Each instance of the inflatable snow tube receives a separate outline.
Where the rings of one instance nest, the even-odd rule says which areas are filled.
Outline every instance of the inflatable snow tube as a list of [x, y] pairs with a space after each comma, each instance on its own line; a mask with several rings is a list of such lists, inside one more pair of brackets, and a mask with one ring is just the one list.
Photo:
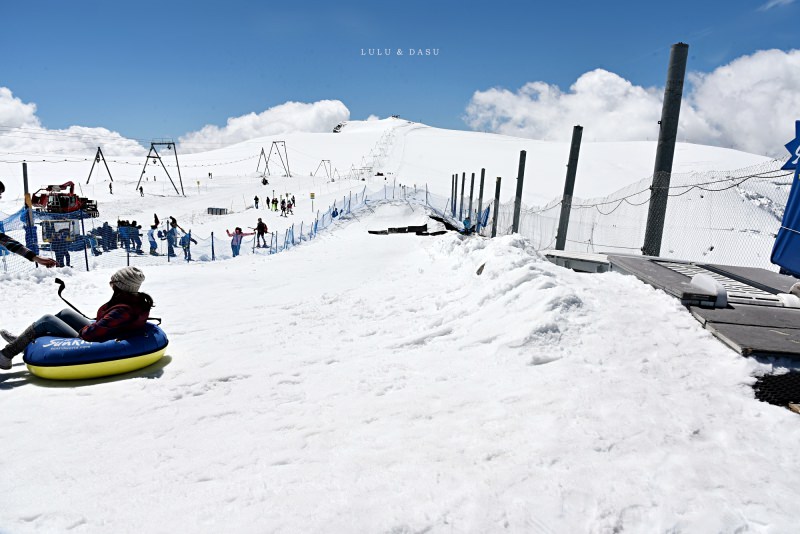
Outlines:
[[164, 355], [169, 340], [163, 330], [154, 324], [148, 323], [143, 334], [122, 340], [112, 340], [104, 342], [90, 342], [77, 338], [42, 337], [29, 344], [25, 351], [23, 359], [31, 373], [39, 377], [54, 380], [68, 380], [87, 379], [120, 374], [140, 369], [155, 363]]

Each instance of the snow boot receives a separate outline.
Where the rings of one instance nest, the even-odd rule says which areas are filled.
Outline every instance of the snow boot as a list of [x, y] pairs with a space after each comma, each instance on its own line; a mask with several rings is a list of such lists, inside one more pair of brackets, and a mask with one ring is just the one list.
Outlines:
[[18, 337], [12, 334], [8, 331], [4, 329], [1, 330], [0, 331], [0, 337], [2, 337], [7, 343], [11, 343], [15, 341]]
[[36, 336], [33, 325], [28, 327], [2, 350], [0, 350], [0, 369], [7, 370], [11, 368], [12, 363], [11, 361], [13, 357], [23, 351], [30, 342], [34, 340]]

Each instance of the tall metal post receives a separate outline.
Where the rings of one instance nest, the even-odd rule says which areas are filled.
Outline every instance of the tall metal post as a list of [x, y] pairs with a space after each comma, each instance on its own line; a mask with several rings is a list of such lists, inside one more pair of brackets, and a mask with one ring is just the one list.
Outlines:
[[[177, 152], [177, 145], [173, 144], [171, 144], [175, 157], [176, 161], [176, 165], [178, 173], [179, 181], [181, 188], [181, 195], [185, 197], [184, 187], [183, 189], [182, 179]], [[288, 160], [288, 155], [287, 157], [287, 162]]]
[[464, 195], [465, 185], [465, 177], [466, 173], [462, 171], [462, 174], [460, 199], [459, 215], [458, 219], [459, 221], [463, 220]]
[[517, 233], [519, 229], [519, 223], [521, 207], [524, 176], [526, 157], [526, 151], [520, 151], [519, 165], [517, 179], [517, 186], [516, 190], [514, 211], [512, 227], [512, 233]]
[[660, 127], [648, 215], [644, 244], [642, 251], [644, 255], [653, 256], [659, 256], [663, 232], [674, 153], [688, 52], [688, 45], [684, 43], [677, 43], [672, 46], [671, 50], [661, 118], [659, 122]]
[[[27, 162], [22, 162], [23, 170], [24, 201], [26, 206], [25, 229], [25, 246], [36, 254], [39, 254], [38, 238], [34, 222], [31, 197], [29, 191], [27, 167]], [[38, 264], [35, 265], [38, 269]]]
[[456, 175], [452, 173], [451, 178], [451, 191], [449, 211], [454, 216], [455, 197], [456, 193], [455, 194], [456, 180]]
[[480, 231], [480, 223], [482, 212], [482, 202], [483, 198], [484, 188], [485, 168], [481, 168], [481, 173], [479, 190], [478, 211], [478, 224], [476, 227], [476, 232]]
[[496, 182], [496, 187], [494, 201], [494, 212], [493, 217], [491, 237], [496, 237], [498, 216], [499, 208], [500, 197], [501, 181], [501, 177], [497, 177]]
[[557, 233], [556, 238], [556, 250], [564, 250], [568, 228], [571, 206], [580, 148], [583, 127], [577, 124], [573, 129], [572, 141], [569, 156], [567, 168], [567, 172]]
[[469, 202], [469, 207], [468, 216], [471, 222], [473, 218], [473, 211], [472, 213], [473, 203], [474, 188], [475, 180], [475, 175], [474, 171], [471, 175], [470, 191]]
[[85, 212], [81, 211], [80, 222], [81, 220], [81, 232], [84, 239], [84, 247], [85, 261], [87, 273], [89, 271], [88, 256], [88, 248], [90, 244], [90, 240], [86, 236], [84, 221], [84, 213]]

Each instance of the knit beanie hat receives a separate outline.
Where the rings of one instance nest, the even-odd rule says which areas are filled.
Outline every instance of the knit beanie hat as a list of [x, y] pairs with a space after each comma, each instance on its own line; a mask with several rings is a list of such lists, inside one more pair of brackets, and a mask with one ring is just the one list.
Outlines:
[[112, 274], [111, 281], [116, 288], [122, 291], [133, 293], [137, 293], [145, 278], [144, 274], [138, 267], [125, 267]]

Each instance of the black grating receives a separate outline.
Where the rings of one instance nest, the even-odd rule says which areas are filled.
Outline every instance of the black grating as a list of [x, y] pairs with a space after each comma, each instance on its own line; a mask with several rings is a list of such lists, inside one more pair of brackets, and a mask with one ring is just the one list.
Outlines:
[[789, 373], [777, 375], [766, 375], [758, 378], [753, 387], [757, 399], [772, 404], [786, 407], [790, 403], [800, 403], [800, 372], [789, 372]]

